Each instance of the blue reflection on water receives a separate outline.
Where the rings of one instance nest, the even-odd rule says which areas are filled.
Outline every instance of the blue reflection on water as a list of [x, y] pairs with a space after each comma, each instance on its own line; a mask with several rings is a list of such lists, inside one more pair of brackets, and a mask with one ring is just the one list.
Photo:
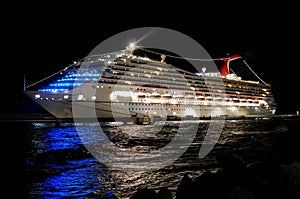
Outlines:
[[81, 196], [85, 196], [95, 191], [100, 188], [100, 184], [97, 180], [98, 176], [99, 176], [98, 169], [95, 165], [93, 159], [86, 159], [88, 160], [77, 161], [73, 161], [72, 164], [78, 163], [78, 167], [76, 168], [69, 169], [57, 175], [47, 178], [44, 183], [44, 190], [40, 194], [41, 196], [50, 197], [62, 197], [71, 196], [76, 197]]
[[57, 150], [72, 149], [77, 148], [81, 145], [82, 145], [81, 141], [76, 131], [76, 128], [74, 127], [65, 127], [63, 128], [51, 128], [47, 133], [45, 139], [46, 144], [45, 146], [47, 151], [53, 150]]
[[[27, 163], [33, 172], [41, 173], [45, 180], [42, 182], [38, 180], [32, 182], [33, 188], [29, 194], [31, 196], [39, 198], [63, 198], [67, 197], [78, 198], [89, 198], [97, 195], [99, 189], [103, 189], [106, 186], [102, 179], [109, 175], [105, 169], [92, 157], [85, 153], [81, 153], [84, 148], [82, 143], [78, 135], [75, 126], [69, 127], [39, 127], [34, 129], [34, 133], [32, 141], [32, 151], [28, 158]], [[106, 198], [113, 198], [115, 192], [110, 188], [105, 188], [105, 192], [101, 195]], [[85, 131], [90, 131], [94, 128], [87, 127], [83, 127]]]
[[[38, 154], [39, 150], [45, 152], [55, 150], [61, 150], [78, 148], [86, 144], [92, 144], [96, 141], [102, 141], [104, 135], [101, 133], [97, 133], [97, 127], [93, 126], [84, 126], [74, 127], [76, 126], [65, 127], [41, 128], [40, 126], [36, 126], [35, 133], [33, 139], [33, 147]], [[84, 139], [86, 140], [81, 139], [78, 134], [78, 130]]]

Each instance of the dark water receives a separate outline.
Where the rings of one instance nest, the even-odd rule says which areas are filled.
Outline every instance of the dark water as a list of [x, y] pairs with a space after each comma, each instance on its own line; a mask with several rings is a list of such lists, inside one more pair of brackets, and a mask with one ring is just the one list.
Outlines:
[[[177, 122], [159, 123], [153, 126], [113, 123], [100, 123], [105, 134], [97, 134], [97, 127], [92, 124], [75, 125], [70, 123], [57, 126], [51, 123], [22, 123], [14, 122], [1, 124], [1, 133], [5, 135], [2, 140], [2, 165], [4, 165], [2, 180], [3, 195], [6, 191], [10, 198], [129, 198], [139, 189], [146, 188], [158, 191], [164, 187], [171, 191], [174, 198], [179, 185], [184, 176], [188, 176], [193, 180], [198, 178], [206, 172], [217, 173], [227, 167], [238, 170], [240, 166], [252, 168], [256, 165], [263, 165], [268, 168], [278, 165], [298, 165], [300, 148], [298, 142], [300, 135], [300, 123], [299, 118], [282, 118], [274, 120], [226, 120], [225, 124], [217, 143], [209, 154], [203, 158], [197, 157], [208, 129], [210, 121], [200, 121], [195, 139], [188, 149], [178, 159], [168, 166], [146, 172], [130, 170], [130, 164], [121, 164], [127, 170], [120, 170], [112, 168], [92, 155], [86, 147], [94, 142], [101, 143], [103, 136], [107, 136], [116, 146], [135, 152], [141, 150], [148, 151], [155, 150], [168, 144], [174, 137], [180, 124], [186, 133], [181, 139], [185, 139], [189, 134], [189, 127], [196, 124], [191, 121], [185, 123]], [[291, 186], [299, 189], [300, 182], [299, 167], [292, 180]], [[78, 134], [78, 130], [87, 135], [97, 135], [83, 141]], [[157, 129], [161, 129], [160, 133], [150, 136], [146, 133], [153, 134]], [[152, 167], [151, 164], [139, 166]]]

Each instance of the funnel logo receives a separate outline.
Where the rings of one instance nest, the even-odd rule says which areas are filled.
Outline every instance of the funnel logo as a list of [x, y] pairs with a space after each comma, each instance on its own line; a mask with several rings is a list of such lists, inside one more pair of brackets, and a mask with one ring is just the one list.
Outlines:
[[[72, 108], [73, 117], [79, 136], [91, 154], [99, 161], [116, 170], [147, 172], [165, 167], [171, 164], [181, 156], [191, 145], [197, 133], [200, 120], [199, 119], [204, 113], [199, 104], [197, 109], [192, 103], [198, 93], [189, 77], [184, 75], [184, 70], [179, 71], [167, 63], [167, 54], [161, 54], [159, 60], [151, 61], [148, 57], [134, 55], [134, 51], [138, 48], [145, 49], [158, 49], [174, 53], [183, 58], [192, 58], [187, 60], [199, 73], [203, 72], [203, 63], [193, 57], [205, 60], [212, 60], [204, 48], [191, 38], [184, 34], [170, 29], [154, 27], [145, 27], [128, 30], [115, 35], [107, 39], [94, 48], [82, 63], [80, 69], [85, 69], [94, 63], [100, 67], [101, 77], [97, 83], [88, 83], [73, 90]], [[116, 122], [132, 121], [132, 116], [148, 116], [152, 124], [142, 128], [145, 131], [137, 136], [151, 139], [161, 131], [164, 125], [160, 122], [153, 122], [153, 118], [160, 118], [160, 121], [164, 121], [170, 116], [193, 116], [195, 122], [180, 122], [175, 134], [170, 142], [156, 150], [132, 150], [120, 147], [111, 141], [100, 124], [101, 118], [113, 118]], [[210, 121], [204, 140], [199, 152], [199, 158], [203, 158], [212, 150], [220, 135], [225, 121], [221, 118], [216, 122]], [[80, 128], [83, 118], [87, 119], [97, 127], [88, 133]], [[209, 94], [213, 96], [214, 92], [225, 93], [224, 88], [218, 87], [218, 91], [207, 83], [203, 77]], [[211, 115], [224, 115], [220, 106], [215, 108], [210, 108]], [[213, 62], [206, 62], [204, 68], [218, 70]], [[215, 82], [223, 83], [221, 77], [215, 77]], [[186, 100], [179, 100], [180, 95]], [[132, 129], [133, 132], [136, 124], [133, 124]], [[135, 40], [131, 44], [130, 40]]]

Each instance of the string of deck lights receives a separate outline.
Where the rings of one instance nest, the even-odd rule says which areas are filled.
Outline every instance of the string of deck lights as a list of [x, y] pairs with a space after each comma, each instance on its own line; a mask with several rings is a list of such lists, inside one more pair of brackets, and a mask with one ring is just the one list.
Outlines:
[[[223, 60], [227, 58], [223, 58], [213, 59], [214, 58], [209, 59], [197, 58], [192, 58], [182, 57], [170, 55], [165, 55], [165, 56], [178, 59], [192, 60], [195, 61], [212, 61]], [[260, 81], [266, 85], [266, 84], [253, 70], [247, 63], [243, 58], [243, 61], [245, 64], [249, 69]], [[138, 48], [141, 50], [143, 50], [147, 52], [160, 55], [162, 53], [160, 53], [153, 51], [143, 48]]]
[[[74, 61], [73, 64], [70, 65], [61, 70], [58, 71], [53, 74], [46, 77], [36, 82], [35, 82], [28, 86], [26, 86], [26, 89], [31, 87], [50, 78], [70, 68], [76, 65], [76, 64], [81, 62], [85, 60], [86, 59], [100, 56], [98, 55], [91, 55], [87, 56], [77, 61]], [[117, 52], [113, 52], [111, 53], [106, 53], [100, 55], [102, 56], [106, 56]], [[121, 52], [124, 52], [124, 50], [121, 50]]]
[[[213, 58], [209, 59], [199, 58], [194, 58], [182, 57], [170, 55], [165, 55], [168, 57], [179, 59], [182, 59], [194, 61], [213, 61], [222, 60], [225, 58], [211, 59]], [[138, 48], [141, 50], [151, 53], [160, 55], [162, 54], [154, 51], [153, 51], [143, 48]]]
[[[78, 63], [75, 61], [74, 62], [74, 63], [68, 66], [63, 69], [58, 71], [59, 72], [53, 73], [53, 74], [46, 77], [26, 87], [27, 88], [28, 88], [37, 84], [43, 81], [45, 81], [45, 80], [50, 78], [62, 72], [63, 71], [64, 71], [70, 68], [71, 67], [72, 67]], [[78, 61], [79, 62], [85, 59], [86, 58], [83, 58]]]
[[245, 64], [254, 75], [261, 81], [266, 85], [268, 84], [264, 82], [252, 69], [247, 63], [244, 59], [243, 61]]

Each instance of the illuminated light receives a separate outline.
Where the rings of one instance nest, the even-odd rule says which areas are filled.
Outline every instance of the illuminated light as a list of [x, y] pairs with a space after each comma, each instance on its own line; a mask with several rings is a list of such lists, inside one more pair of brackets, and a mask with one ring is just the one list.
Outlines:
[[64, 99], [68, 99], [69, 97], [69, 95], [64, 95]]
[[131, 97], [133, 101], [137, 100], [137, 95], [132, 95]]
[[129, 45], [129, 48], [133, 49], [134, 47], [135, 49], [135, 43], [131, 42]]
[[135, 42], [133, 42], [129, 43], [129, 45], [125, 48], [129, 51], [130, 55], [132, 55], [134, 50], [135, 50], [136, 46]]
[[176, 114], [176, 112], [173, 112], [174, 117]]
[[230, 109], [233, 113], [234, 112], [238, 111], [238, 108], [234, 106], [230, 107]]
[[176, 99], [172, 99], [171, 102], [171, 104], [177, 104], [177, 100]]
[[110, 100], [113, 101], [113, 99], [115, 98], [114, 95], [113, 91], [110, 95]]
[[78, 95], [78, 96], [77, 100], [83, 100], [83, 95]]
[[36, 99], [40, 98], [40, 94], [36, 94], [35, 97]]
[[96, 96], [92, 96], [91, 98], [92, 100], [96, 100]]

